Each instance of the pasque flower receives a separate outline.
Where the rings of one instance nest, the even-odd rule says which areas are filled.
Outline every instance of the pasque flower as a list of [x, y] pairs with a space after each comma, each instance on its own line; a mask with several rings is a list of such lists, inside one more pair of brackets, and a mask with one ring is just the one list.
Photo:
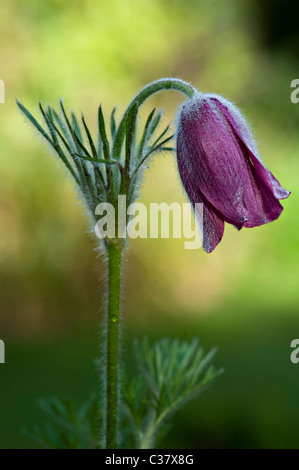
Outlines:
[[[103, 203], [108, 216], [108, 207], [112, 205], [115, 230], [99, 246], [107, 259], [107, 289], [106, 329], [101, 337], [105, 346], [100, 374], [103, 379], [103, 393], [96, 398], [98, 409], [92, 414], [104, 416], [99, 436], [92, 434], [78, 439], [76, 426], [68, 439], [71, 446], [74, 438], [80, 448], [93, 443], [111, 450], [119, 448], [119, 425], [123, 402], [132, 420], [132, 428], [136, 437], [136, 448], [151, 448], [158, 431], [173, 410], [207, 386], [220, 372], [209, 366], [215, 349], [205, 355], [196, 340], [188, 344], [162, 340], [151, 349], [145, 340], [137, 350], [138, 360], [144, 372], [127, 387], [120, 387], [121, 372], [119, 324], [120, 326], [121, 277], [124, 245], [123, 229], [119, 230], [120, 226], [126, 225], [129, 219], [120, 215], [118, 203], [120, 197], [132, 203], [137, 198], [136, 183], [147, 159], [156, 152], [173, 150], [169, 144], [174, 135], [167, 136], [169, 125], [162, 133], [156, 134], [161, 117], [161, 112], [151, 111], [146, 121], [142, 133], [138, 132], [138, 112], [143, 103], [152, 95], [163, 90], [178, 90], [189, 98], [180, 111], [177, 135], [178, 166], [185, 189], [196, 209], [196, 203], [203, 203], [203, 247], [210, 253], [222, 239], [225, 221], [234, 225], [239, 229], [243, 226], [252, 227], [269, 222], [277, 218], [283, 209], [278, 200], [288, 197], [289, 192], [284, 190], [259, 159], [251, 133], [243, 117], [233, 105], [218, 96], [201, 94], [191, 85], [180, 79], [163, 78], [146, 85], [136, 94], [119, 121], [115, 117], [115, 107], [111, 113], [109, 130], [100, 104], [98, 111], [97, 134], [95, 140], [82, 114], [81, 120], [72, 112], [69, 116], [61, 100], [59, 113], [50, 106], [39, 105], [44, 124], [39, 122], [22, 103], [17, 102], [21, 111], [56, 153], [73, 178], [94, 222], [98, 220], [98, 207]], [[44, 441], [47, 445], [53, 441], [54, 447], [66, 446], [59, 434], [46, 432]], [[153, 411], [148, 407], [139, 407], [142, 400], [150, 401], [153, 397], [158, 405]], [[86, 414], [77, 422], [80, 428], [88, 422]], [[89, 412], [93, 407], [93, 401], [83, 407]], [[160, 378], [165, 376], [169, 378], [161, 388]], [[59, 405], [59, 412], [65, 407], [56, 400]], [[43, 442], [43, 436], [37, 435], [39, 442]], [[131, 446], [131, 435], [127, 433]]]
[[179, 173], [186, 192], [192, 204], [203, 203], [203, 247], [206, 252], [211, 253], [221, 240], [224, 232], [224, 222], [228, 222], [237, 228], [258, 226], [272, 221], [278, 218], [283, 209], [279, 201], [289, 196], [290, 192], [282, 188], [278, 181], [260, 160], [252, 134], [246, 121], [238, 109], [228, 101], [217, 95], [211, 94], [195, 93], [193, 97], [183, 104], [179, 113], [177, 131], [177, 156]]

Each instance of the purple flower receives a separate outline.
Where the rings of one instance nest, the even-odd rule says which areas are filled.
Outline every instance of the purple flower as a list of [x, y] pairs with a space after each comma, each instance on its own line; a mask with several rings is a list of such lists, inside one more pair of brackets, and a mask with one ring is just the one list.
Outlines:
[[178, 118], [177, 139], [177, 151], [178, 167], [182, 182], [192, 204], [203, 203], [203, 247], [206, 252], [211, 253], [221, 240], [224, 232], [224, 221], [232, 224], [239, 230], [243, 227], [255, 227], [272, 221], [278, 218], [283, 209], [279, 201], [288, 197], [290, 192], [282, 188], [280, 184], [259, 158], [253, 137], [247, 123], [238, 109], [228, 101], [218, 95], [197, 93], [182, 105]]

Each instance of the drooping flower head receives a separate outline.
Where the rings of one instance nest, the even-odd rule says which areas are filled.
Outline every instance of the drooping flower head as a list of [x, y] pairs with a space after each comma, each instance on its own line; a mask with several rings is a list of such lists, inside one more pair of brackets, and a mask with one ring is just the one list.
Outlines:
[[211, 253], [221, 240], [224, 232], [224, 221], [232, 224], [239, 230], [243, 227], [255, 227], [272, 221], [278, 218], [283, 209], [279, 201], [288, 197], [290, 192], [282, 188], [277, 180], [261, 161], [250, 128], [239, 110], [231, 103], [218, 95], [197, 93], [182, 105], [178, 116], [177, 139], [177, 152], [178, 168], [183, 185], [192, 204], [203, 203], [203, 247], [206, 252]]

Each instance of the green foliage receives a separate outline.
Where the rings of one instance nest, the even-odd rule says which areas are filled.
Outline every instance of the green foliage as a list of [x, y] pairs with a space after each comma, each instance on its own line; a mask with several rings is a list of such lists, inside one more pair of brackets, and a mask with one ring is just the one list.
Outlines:
[[[203, 349], [199, 347], [197, 339], [193, 339], [190, 343], [164, 338], [150, 345], [147, 339], [140, 341], [135, 341], [135, 353], [138, 369], [135, 379], [129, 380], [124, 376], [122, 391], [122, 396], [125, 406], [122, 412], [122, 417], [120, 429], [121, 445], [125, 448], [150, 448], [167, 431], [170, 417], [190, 399], [205, 389], [222, 371], [215, 368], [210, 364], [217, 350], [213, 349], [206, 355]], [[78, 449], [103, 448], [104, 444], [101, 439], [103, 420], [102, 412], [106, 399], [101, 395], [99, 398], [92, 397], [79, 407], [70, 400], [62, 400], [55, 398], [39, 400], [39, 406], [50, 420], [42, 427], [35, 427], [33, 431], [25, 432], [43, 447], [59, 449]]]
[[81, 407], [77, 407], [73, 401], [69, 400], [61, 400], [57, 398], [40, 399], [39, 404], [40, 408], [51, 420], [45, 424], [43, 428], [36, 426], [33, 431], [23, 431], [29, 436], [45, 448], [60, 449], [93, 449], [98, 447], [99, 443], [98, 429], [101, 418], [98, 404], [95, 397], [90, 397]]
[[[83, 114], [81, 118], [82, 123], [80, 128], [79, 120], [72, 111], [69, 118], [61, 99], [60, 104], [60, 114], [49, 105], [44, 111], [43, 105], [38, 105], [48, 130], [43, 128], [31, 113], [17, 100], [17, 105], [27, 118], [47, 141], [63, 162], [80, 188], [87, 205], [93, 217], [96, 206], [101, 202], [110, 202], [115, 203], [118, 194], [126, 194], [130, 203], [134, 197], [137, 174], [142, 166], [149, 156], [158, 151], [170, 151], [174, 149], [165, 145], [173, 139], [173, 134], [162, 140], [169, 130], [169, 125], [156, 137], [155, 132], [160, 122], [162, 114], [160, 110], [157, 114], [155, 109], [151, 112], [145, 124], [140, 140], [136, 143], [138, 104], [133, 105], [118, 125], [115, 118], [115, 106], [110, 117], [110, 128], [111, 140], [109, 140], [101, 104], [98, 111], [97, 149]], [[122, 153], [123, 142], [122, 132], [124, 127], [125, 148]]]
[[[191, 2], [155, 0], [149, 2], [104, 0], [100, 2], [63, 2], [58, 0], [21, 2], [12, 0], [1, 4], [1, 31], [6, 40], [0, 52], [8, 85], [7, 98], [17, 95], [28, 105], [40, 99], [55, 100], [61, 93], [68, 102], [76, 100], [76, 107], [91, 112], [95, 96], [102, 90], [106, 109], [112, 108], [118, 95], [120, 110], [137, 85], [164, 73], [174, 73], [200, 85], [202, 90], [223, 93], [248, 111], [248, 115], [256, 124], [264, 161], [273, 164], [289, 188], [295, 190], [299, 171], [298, 146], [298, 125], [299, 107], [289, 101], [289, 82], [298, 66], [290, 51], [298, 43], [278, 43], [280, 51], [269, 51], [263, 42], [265, 35], [265, 17], [268, 25], [272, 17], [270, 12], [279, 2], [268, 3], [267, 12], [261, 5], [249, 0], [218, 2], [190, 0]], [[298, 369], [288, 363], [283, 338], [291, 338], [298, 329], [298, 249], [298, 199], [295, 191], [281, 220], [268, 230], [247, 231], [237, 240], [237, 232], [226, 238], [217, 259], [205, 257], [178, 249], [174, 257], [172, 244], [162, 240], [146, 246], [134, 243], [131, 248], [133, 260], [144, 259], [138, 269], [131, 269], [127, 284], [135, 286], [143, 272], [144, 280], [137, 289], [129, 289], [126, 295], [131, 314], [126, 329], [154, 325], [159, 332], [164, 319], [184, 317], [186, 327], [200, 332], [202, 340], [213, 337], [221, 349], [221, 359], [229, 370], [230, 382], [222, 381], [217, 393], [205, 394], [204, 417], [197, 429], [201, 432], [201, 445], [227, 447], [266, 447], [297, 446], [296, 424], [299, 409], [296, 397]], [[2, 205], [1, 281], [2, 289], [1, 336], [12, 335], [20, 346], [26, 334], [40, 342], [54, 330], [61, 333], [89, 328], [99, 305], [99, 292], [94, 277], [94, 258], [82, 233], [80, 211], [59, 167], [44, 156], [44, 148], [29, 138], [32, 131], [16, 116], [12, 99], [2, 106], [1, 146]], [[46, 340], [35, 357], [29, 357], [31, 380], [27, 379], [28, 395], [18, 386], [20, 373], [26, 369], [26, 348], [21, 355], [17, 344], [10, 344], [10, 355], [18, 354], [17, 365], [8, 368], [9, 378], [2, 378], [1, 447], [25, 446], [28, 442], [18, 434], [20, 426], [38, 421], [29, 403], [40, 386], [41, 358], [45, 361]], [[163, 198], [167, 186], [171, 197], [176, 190], [176, 180], [171, 179], [172, 163], [166, 158], [159, 169], [147, 172], [148, 190], [142, 190], [146, 200]], [[71, 369], [66, 373], [67, 361], [47, 365], [48, 376], [58, 377], [67, 391], [75, 374]], [[188, 445], [188, 437], [196, 425], [200, 410], [181, 416], [181, 446]], [[187, 288], [178, 290], [176, 283], [183, 266]], [[79, 399], [87, 386], [82, 380], [75, 389]], [[181, 323], [172, 321], [173, 335], [181, 334]], [[149, 284], [156, 293], [155, 297], [146, 295]], [[165, 173], [169, 175], [168, 185], [163, 184]], [[157, 308], [156, 298], [161, 298], [161, 309]], [[175, 433], [168, 445], [175, 445]], [[166, 290], [168, 303], [162, 304]], [[217, 275], [210, 273], [216, 264]], [[285, 45], [289, 53], [280, 53]], [[226, 407], [219, 398], [225, 397]], [[191, 282], [193, 295], [189, 296]]]
[[190, 399], [205, 389], [222, 371], [215, 368], [210, 364], [217, 350], [213, 349], [206, 355], [203, 349], [199, 347], [197, 339], [193, 339], [190, 343], [164, 338], [151, 346], [147, 339], [135, 343], [135, 351], [140, 373], [125, 389], [124, 398], [132, 420], [136, 439], [137, 448], [148, 448], [152, 446], [157, 433], [164, 429], [173, 412], [184, 405]]

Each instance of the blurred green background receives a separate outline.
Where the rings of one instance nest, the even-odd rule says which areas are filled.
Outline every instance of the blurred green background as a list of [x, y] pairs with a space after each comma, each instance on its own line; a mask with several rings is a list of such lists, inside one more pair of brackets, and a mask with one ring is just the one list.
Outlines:
[[[265, 226], [239, 232], [227, 225], [223, 241], [213, 254], [184, 249], [183, 240], [131, 240], [125, 265], [123, 346], [130, 367], [132, 337], [147, 335], [153, 339], [168, 336], [190, 339], [196, 335], [205, 347], [218, 346], [216, 365], [225, 367], [226, 373], [211, 388], [176, 415], [170, 432], [160, 446], [166, 448], [297, 448], [299, 443], [299, 366], [290, 362], [290, 341], [299, 336], [299, 237], [299, 198], [297, 193], [299, 169], [299, 106], [290, 102], [291, 80], [298, 77], [298, 5], [295, 1], [209, 0], [84, 0], [8, 1], [0, 3], [1, 46], [0, 50], [1, 78], [6, 84], [6, 103], [0, 105], [0, 185], [0, 304], [0, 337], [6, 344], [6, 365], [0, 365], [0, 448], [31, 448], [37, 445], [21, 432], [45, 421], [35, 403], [38, 397], [56, 394], [71, 397], [80, 402], [98, 385], [93, 360], [99, 352], [98, 336], [104, 305], [105, 265], [94, 249], [95, 241], [88, 234], [87, 220], [74, 188], [65, 171], [17, 110], [14, 98], [18, 98], [34, 112], [39, 100], [55, 105], [62, 95], [68, 108], [84, 112], [90, 125], [95, 129], [97, 107], [101, 101], [107, 115], [116, 104], [119, 117], [134, 93], [146, 83], [164, 76], [174, 76], [189, 81], [200, 90], [218, 93], [238, 104], [253, 125], [262, 157], [283, 186], [292, 191], [279, 220]], [[140, 196], [143, 201], [186, 201], [177, 175], [175, 155], [157, 155], [144, 178]], [[155, 105], [164, 108], [166, 120], [172, 120], [183, 95], [168, 91], [151, 100], [146, 110]]]

